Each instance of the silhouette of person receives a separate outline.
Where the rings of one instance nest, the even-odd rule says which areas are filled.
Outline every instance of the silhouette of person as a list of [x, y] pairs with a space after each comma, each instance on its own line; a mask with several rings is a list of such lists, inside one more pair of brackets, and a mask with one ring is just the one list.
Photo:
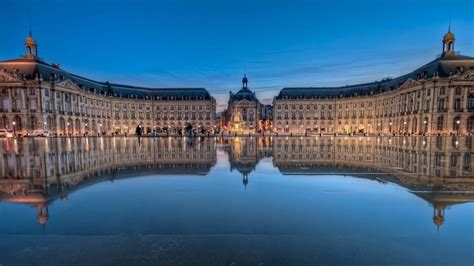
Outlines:
[[137, 125], [136, 129], [136, 133], [138, 140], [139, 145], [140, 143], [142, 132], [142, 130], [140, 126], [141, 125]]

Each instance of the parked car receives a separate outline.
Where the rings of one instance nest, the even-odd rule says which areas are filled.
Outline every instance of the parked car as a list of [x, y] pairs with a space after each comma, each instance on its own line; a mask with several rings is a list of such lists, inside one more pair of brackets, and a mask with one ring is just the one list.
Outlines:
[[47, 130], [35, 130], [33, 131], [28, 133], [28, 136], [31, 137], [49, 137], [51, 133]]
[[0, 137], [4, 138], [7, 137], [5, 138], [10, 138], [14, 136], [13, 131], [14, 130], [8, 129], [0, 129]]

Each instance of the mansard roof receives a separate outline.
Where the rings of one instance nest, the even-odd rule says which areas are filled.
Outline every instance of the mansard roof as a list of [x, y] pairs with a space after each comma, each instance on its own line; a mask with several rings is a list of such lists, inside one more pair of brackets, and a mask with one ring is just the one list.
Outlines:
[[336, 87], [288, 87], [282, 89], [276, 99], [317, 99], [346, 97], [359, 96], [364, 96], [376, 94], [396, 89], [400, 87], [404, 82], [410, 79], [417, 80], [422, 80], [430, 78], [434, 76], [443, 77], [448, 77], [454, 74], [462, 73], [463, 71], [474, 70], [474, 58], [456, 54], [445, 54], [440, 57], [417, 69], [412, 72], [396, 78], [360, 84]]
[[31, 58], [22, 58], [4, 61], [0, 61], [0, 71], [7, 72], [25, 80], [32, 80], [38, 78], [48, 82], [70, 80], [79, 87], [85, 90], [101, 94], [119, 97], [130, 98], [170, 100], [208, 100], [213, 99], [208, 91], [203, 88], [153, 88], [127, 85], [105, 82], [100, 82], [73, 74], [61, 69], [58, 65], [50, 64], [36, 57]]
[[233, 94], [232, 93], [229, 100], [231, 101], [231, 102], [244, 100], [253, 101], [258, 101], [254, 93], [247, 88], [241, 88], [237, 93]]

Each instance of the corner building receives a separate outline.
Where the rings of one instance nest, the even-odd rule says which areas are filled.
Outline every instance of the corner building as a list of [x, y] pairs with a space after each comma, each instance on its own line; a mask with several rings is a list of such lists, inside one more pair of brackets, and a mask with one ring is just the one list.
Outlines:
[[474, 131], [474, 58], [460, 55], [454, 51], [455, 36], [450, 30], [445, 35], [442, 41], [443, 46], [441, 55], [436, 59], [408, 74], [395, 78], [369, 83], [340, 87], [283, 88], [273, 102], [273, 130], [278, 133], [313, 134], [391, 134], [400, 135], [417, 134], [444, 135], [471, 135]]
[[0, 128], [12, 129], [17, 134], [23, 135], [35, 129], [46, 129], [57, 135], [110, 134], [133, 134], [137, 125], [142, 126], [145, 133], [150, 133], [155, 130], [172, 134], [182, 130], [189, 125], [198, 131], [213, 131], [216, 109], [216, 101], [205, 88], [149, 88], [94, 81], [62, 70], [58, 64], [49, 64], [38, 57], [37, 45], [31, 34], [25, 41], [26, 55], [21, 58], [0, 62]]

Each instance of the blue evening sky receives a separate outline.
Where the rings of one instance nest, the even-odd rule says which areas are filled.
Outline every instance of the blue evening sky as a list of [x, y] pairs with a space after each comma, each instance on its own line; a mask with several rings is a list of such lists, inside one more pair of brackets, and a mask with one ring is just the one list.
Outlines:
[[295, 0], [253, 1], [249, 0], [117, 1], [26, 1], [0, 0], [0, 61], [24, 55], [23, 43], [28, 31], [28, 13], [31, 12], [33, 34], [39, 44], [39, 55], [50, 63], [60, 63], [63, 69], [96, 80], [155, 87], [205, 87], [217, 98], [220, 111], [228, 99], [228, 91], [240, 89], [242, 76], [245, 69], [249, 78], [249, 86], [263, 102], [269, 102], [284, 86], [334, 86], [372, 81], [408, 72], [435, 58], [441, 51], [441, 40], [448, 27], [450, 14], [452, 29], [456, 36], [455, 50], [474, 56], [474, 0], [362, 1], [303, 1]]

